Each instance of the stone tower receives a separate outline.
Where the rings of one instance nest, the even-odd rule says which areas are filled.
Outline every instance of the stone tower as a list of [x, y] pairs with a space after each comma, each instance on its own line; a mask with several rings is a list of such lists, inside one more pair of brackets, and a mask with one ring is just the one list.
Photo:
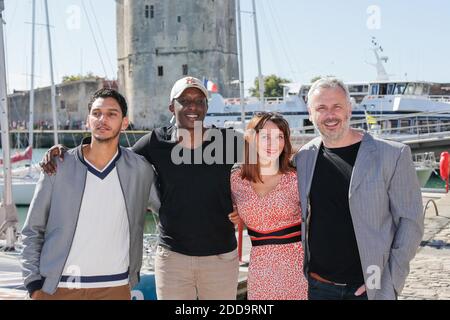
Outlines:
[[235, 0], [116, 0], [117, 6], [118, 79], [120, 91], [125, 94], [129, 103], [130, 117], [136, 128], [143, 129], [150, 129], [160, 125], [167, 125], [171, 117], [168, 110], [170, 90], [175, 81], [187, 75], [202, 79], [207, 78], [218, 85], [219, 91], [224, 97], [238, 96], [238, 86], [230, 83], [238, 78], [238, 64], [235, 5]]

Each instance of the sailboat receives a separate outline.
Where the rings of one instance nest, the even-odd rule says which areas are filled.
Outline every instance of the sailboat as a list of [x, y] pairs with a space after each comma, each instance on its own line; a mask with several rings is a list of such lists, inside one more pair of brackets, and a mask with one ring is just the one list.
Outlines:
[[[22, 290], [14, 290], [14, 289], [23, 287], [20, 270], [19, 253], [15, 251], [16, 247], [16, 237], [18, 220], [16, 208], [13, 199], [12, 177], [11, 170], [9, 124], [9, 114], [7, 102], [7, 94], [4, 41], [3, 28], [3, 22], [4, 0], [0, 0], [0, 101], [1, 123], [1, 136], [3, 156], [3, 171], [4, 177], [3, 181], [4, 186], [0, 208], [0, 252], [0, 270], [0, 295], [2, 295], [2, 299], [16, 299], [25, 297], [25, 292]], [[7, 290], [6, 294], [1, 291]]]
[[[40, 168], [37, 164], [32, 162], [32, 149], [34, 138], [34, 84], [35, 62], [35, 37], [36, 15], [36, 0], [33, 0], [32, 19], [32, 49], [30, 97], [29, 114], [29, 146], [25, 151], [24, 156], [17, 155], [16, 160], [25, 160], [25, 155], [29, 162], [27, 165], [13, 169], [12, 174], [13, 179], [12, 184], [14, 198], [14, 202], [19, 205], [29, 205], [34, 194], [35, 187], [40, 175]], [[54, 144], [58, 144], [56, 113], [56, 92], [54, 78], [52, 54], [52, 45], [51, 41], [49, 17], [47, 0], [44, 0], [47, 23], [46, 22], [47, 32], [47, 38], [49, 53], [49, 60], [51, 84], [51, 99], [53, 118]]]

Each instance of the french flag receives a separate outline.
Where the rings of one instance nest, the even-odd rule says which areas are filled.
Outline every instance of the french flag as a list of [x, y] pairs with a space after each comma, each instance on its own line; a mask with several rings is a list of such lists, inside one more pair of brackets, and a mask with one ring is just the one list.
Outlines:
[[205, 78], [204, 81], [204, 85], [209, 92], [216, 93], [218, 92], [218, 86], [213, 82]]

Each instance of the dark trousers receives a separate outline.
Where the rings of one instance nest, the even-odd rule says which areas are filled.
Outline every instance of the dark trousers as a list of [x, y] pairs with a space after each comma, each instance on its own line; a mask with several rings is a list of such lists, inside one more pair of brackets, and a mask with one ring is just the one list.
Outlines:
[[368, 300], [367, 292], [360, 296], [355, 296], [355, 292], [359, 289], [360, 286], [351, 286], [353, 285], [342, 286], [321, 282], [308, 276], [308, 282], [309, 286], [308, 291], [308, 299], [311, 300]]

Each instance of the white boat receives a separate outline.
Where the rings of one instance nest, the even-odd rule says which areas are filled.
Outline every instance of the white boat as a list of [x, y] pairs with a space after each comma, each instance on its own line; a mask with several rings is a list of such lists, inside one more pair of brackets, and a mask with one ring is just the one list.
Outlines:
[[[401, 130], [401, 134], [414, 133], [414, 127], [434, 126], [433, 131], [450, 131], [450, 94], [446, 95], [433, 96], [431, 90], [438, 85], [432, 82], [420, 81], [389, 80], [382, 63], [387, 61], [387, 57], [380, 57], [379, 53], [381, 49], [376, 42], [373, 50], [377, 60], [376, 66], [378, 71], [377, 80], [369, 82], [347, 83], [353, 105], [352, 122], [353, 126], [371, 130], [378, 125], [380, 130], [391, 129], [394, 134], [394, 129]], [[284, 96], [279, 98], [266, 98], [263, 103], [257, 98], [245, 98], [245, 117], [247, 121], [253, 117], [255, 113], [263, 111], [279, 112], [285, 117], [294, 133], [304, 134], [309, 133], [317, 133], [309, 120], [306, 102], [307, 94], [312, 85], [308, 84], [289, 83], [284, 85]], [[220, 127], [234, 127], [242, 121], [240, 98], [224, 99], [220, 94], [212, 93], [209, 103], [209, 109], [205, 121], [207, 125], [214, 125]], [[405, 131], [404, 127], [412, 129]]]
[[433, 169], [425, 166], [416, 166], [415, 168], [418, 180], [421, 187], [422, 188], [424, 188], [429, 180], [433, 172]]
[[436, 162], [435, 154], [431, 152], [426, 153], [418, 153], [413, 155], [413, 159], [417, 176], [421, 187], [424, 188], [433, 173], [440, 165]]
[[[41, 170], [38, 164], [34, 163], [27, 163], [22, 165], [18, 161], [19, 166], [13, 167], [11, 171], [12, 181], [12, 192], [13, 202], [17, 205], [22, 205], [26, 206], [30, 204], [33, 197], [35, 188], [40, 176]], [[0, 172], [0, 193], [4, 192], [3, 191], [3, 173]]]
[[[12, 194], [13, 202], [17, 205], [27, 206], [30, 204], [33, 197], [36, 186], [37, 180], [35, 177], [25, 177], [21, 178], [12, 178]], [[0, 193], [3, 193], [3, 184], [0, 184]]]

